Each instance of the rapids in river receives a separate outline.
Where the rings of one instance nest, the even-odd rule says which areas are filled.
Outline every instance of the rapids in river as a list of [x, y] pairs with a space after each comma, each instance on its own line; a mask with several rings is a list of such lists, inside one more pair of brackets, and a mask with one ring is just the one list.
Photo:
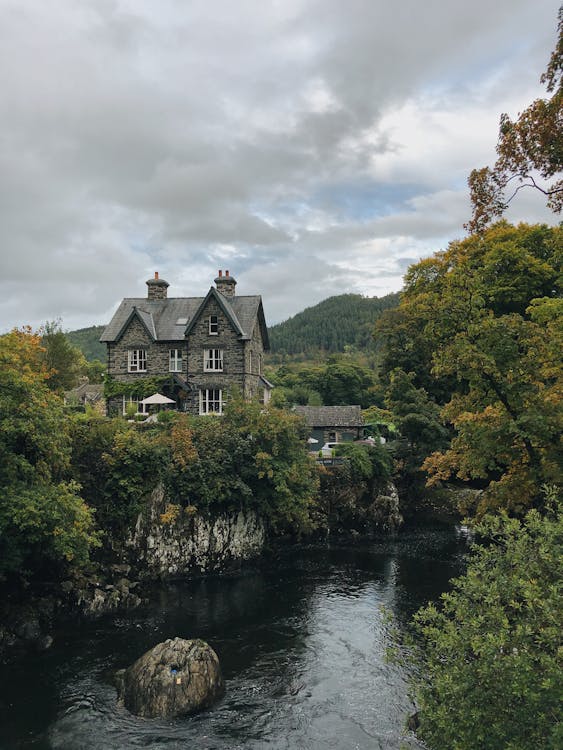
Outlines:
[[[138, 609], [107, 616], [95, 621], [60, 623], [50, 650], [0, 668], [0, 749], [5, 750], [123, 750], [132, 748], [217, 750], [221, 749], [322, 750], [393, 750], [423, 747], [404, 729], [407, 716], [413, 711], [407, 675], [402, 667], [384, 658], [389, 644], [387, 610], [399, 628], [405, 627], [414, 610], [446, 589], [450, 578], [463, 570], [466, 541], [458, 528], [416, 528], [395, 538], [356, 544], [290, 548], [260, 561], [238, 573], [159, 585], [152, 590], [149, 602]], [[114, 670], [127, 666], [158, 642], [174, 636], [205, 639], [218, 652], [226, 683], [226, 695], [214, 708], [198, 715], [174, 720], [149, 720], [137, 718], [118, 705], [111, 677]]]

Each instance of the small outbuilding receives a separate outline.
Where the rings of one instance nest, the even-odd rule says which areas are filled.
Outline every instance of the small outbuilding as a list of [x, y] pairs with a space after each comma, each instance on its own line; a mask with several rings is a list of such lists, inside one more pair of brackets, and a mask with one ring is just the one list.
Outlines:
[[106, 415], [106, 404], [103, 393], [103, 384], [90, 384], [86, 378], [79, 386], [64, 393], [64, 403], [69, 406], [76, 407], [82, 407], [91, 406], [102, 415]]
[[295, 406], [294, 412], [305, 419], [310, 431], [309, 442], [317, 441], [321, 446], [328, 442], [347, 442], [362, 438], [364, 433], [364, 424], [360, 405], [342, 405], [340, 406]]

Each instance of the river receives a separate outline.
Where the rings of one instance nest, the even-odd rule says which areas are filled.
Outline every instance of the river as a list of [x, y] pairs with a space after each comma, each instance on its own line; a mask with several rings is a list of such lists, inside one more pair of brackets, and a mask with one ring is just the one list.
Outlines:
[[[389, 750], [423, 747], [402, 728], [412, 707], [408, 695], [408, 677], [400, 666], [388, 663], [385, 654], [388, 643], [385, 610], [392, 612], [399, 627], [404, 627], [415, 609], [447, 588], [448, 579], [462, 570], [466, 542], [458, 529], [443, 527], [406, 531], [396, 539], [356, 545], [288, 549], [237, 574], [159, 585], [143, 608], [88, 622], [61, 624], [51, 650], [0, 669], [0, 748], [8, 750], [118, 750], [131, 748], [220, 750], [288, 749]], [[179, 720], [147, 720], [134, 717], [117, 704], [110, 676], [114, 670], [128, 665], [156, 643], [174, 636], [203, 638], [216, 650], [221, 661], [227, 688], [225, 698], [210, 711]]]

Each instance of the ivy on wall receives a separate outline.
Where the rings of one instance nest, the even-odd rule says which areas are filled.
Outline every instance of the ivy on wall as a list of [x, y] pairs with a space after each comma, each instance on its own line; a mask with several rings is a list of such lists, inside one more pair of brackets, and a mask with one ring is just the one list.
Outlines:
[[175, 384], [173, 378], [169, 376], [155, 376], [136, 379], [135, 381], [127, 382], [118, 381], [107, 375], [104, 381], [104, 395], [106, 399], [125, 396], [130, 397], [144, 397], [153, 393], [161, 391], [166, 386], [172, 388]]

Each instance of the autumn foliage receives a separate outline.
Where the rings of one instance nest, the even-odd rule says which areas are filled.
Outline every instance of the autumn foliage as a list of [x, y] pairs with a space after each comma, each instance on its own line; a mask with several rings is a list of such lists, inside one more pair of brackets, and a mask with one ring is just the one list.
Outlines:
[[26, 569], [36, 570], [47, 564], [52, 566], [79, 565], [87, 562], [91, 547], [98, 544], [91, 511], [82, 500], [79, 487], [70, 474], [71, 444], [67, 420], [61, 399], [48, 388], [49, 371], [46, 366], [40, 337], [27, 328], [0, 336], [0, 574], [18, 573], [24, 576]]
[[[563, 347], [563, 302], [560, 298], [560, 275], [563, 229], [524, 225], [513, 227], [502, 221], [481, 234], [451, 243], [447, 250], [410, 267], [405, 279], [405, 289], [399, 308], [380, 319], [376, 333], [384, 347], [383, 371], [389, 380], [389, 404], [400, 419], [405, 407], [404, 390], [418, 389], [416, 398], [409, 397], [413, 405], [408, 421], [415, 425], [417, 417], [428, 421], [431, 411], [424, 394], [440, 409], [441, 421], [452, 430], [449, 447], [438, 444], [443, 437], [435, 428], [434, 451], [431, 440], [426, 441], [421, 462], [431, 484], [450, 479], [468, 481], [485, 490], [478, 508], [464, 508], [465, 512], [483, 512], [491, 508], [506, 508], [519, 513], [539, 501], [541, 484], [560, 481], [563, 388], [561, 358]], [[404, 373], [411, 373], [408, 388]]]
[[473, 214], [466, 227], [472, 232], [482, 232], [491, 222], [501, 216], [517, 193], [524, 188], [534, 188], [545, 196], [548, 208], [559, 214], [563, 206], [563, 180], [561, 176], [563, 169], [563, 6], [559, 9], [558, 39], [547, 68], [541, 79], [550, 97], [536, 100], [513, 120], [506, 114], [501, 115], [497, 150], [498, 158], [493, 167], [485, 167], [473, 170], [469, 178]]

